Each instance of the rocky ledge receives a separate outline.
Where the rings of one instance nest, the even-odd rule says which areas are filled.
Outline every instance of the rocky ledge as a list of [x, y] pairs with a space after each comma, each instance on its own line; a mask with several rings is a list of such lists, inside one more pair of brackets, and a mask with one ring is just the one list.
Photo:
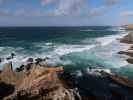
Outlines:
[[130, 57], [127, 59], [127, 61], [128, 63], [133, 64], [133, 36], [133, 32], [129, 32], [131, 33], [127, 33], [129, 34], [125, 36], [120, 40], [120, 42], [130, 44], [132, 45], [127, 51], [121, 51], [117, 53], [121, 54], [124, 54]]
[[[75, 73], [69, 73], [64, 71], [63, 67], [50, 67], [46, 65], [42, 65], [34, 63], [31, 63], [27, 65], [23, 66], [24, 68], [18, 71], [14, 71], [12, 68], [12, 63], [7, 63], [4, 67], [0, 74], [0, 100], [133, 100], [133, 81], [127, 79], [122, 77], [117, 76], [113, 74], [106, 72], [101, 69], [102, 70], [96, 70], [90, 69], [89, 73], [84, 70], [82, 70], [83, 76], [80, 76]], [[27, 70], [27, 66], [31, 66], [28, 68]]]
[[80, 97], [78, 92], [74, 88], [70, 88], [62, 81], [64, 80], [59, 79], [59, 74], [62, 74], [64, 71], [62, 67], [54, 68], [48, 67], [44, 65], [44, 66], [37, 65], [35, 64], [31, 64], [31, 69], [27, 70], [19, 71], [21, 72], [16, 72], [12, 70], [12, 65], [13, 64], [9, 63], [5, 65], [3, 70], [0, 74], [0, 100], [2, 99], [7, 100], [80, 100]]

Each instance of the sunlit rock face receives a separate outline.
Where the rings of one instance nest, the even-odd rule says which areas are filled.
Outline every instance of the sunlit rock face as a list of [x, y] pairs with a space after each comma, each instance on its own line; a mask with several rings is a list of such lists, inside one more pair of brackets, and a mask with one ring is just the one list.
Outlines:
[[131, 32], [120, 40], [122, 41], [120, 42], [126, 43], [133, 44], [133, 32]]
[[127, 27], [127, 29], [132, 30], [133, 30], [133, 24], [129, 24]]
[[2, 91], [0, 91], [3, 94], [0, 94], [0, 98], [6, 100], [15, 100], [13, 99], [22, 100], [59, 100], [79, 100], [80, 98], [80, 97], [77, 92], [73, 89], [66, 88], [62, 81], [59, 79], [58, 74], [63, 72], [64, 71], [62, 67], [54, 68], [49, 68], [45, 66], [40, 66], [35, 64], [31, 64], [31, 69], [27, 71], [15, 72], [12, 69], [12, 64], [10, 63], [5, 65], [3, 70], [1, 74], [0, 75], [0, 87]]

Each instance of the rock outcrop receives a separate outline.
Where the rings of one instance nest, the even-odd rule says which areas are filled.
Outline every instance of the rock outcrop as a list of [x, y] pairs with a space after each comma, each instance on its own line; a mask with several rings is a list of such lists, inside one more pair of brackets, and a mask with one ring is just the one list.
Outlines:
[[133, 44], [133, 32], [130, 32], [129, 34], [123, 37], [120, 41], [120, 42], [125, 43]]
[[[124, 54], [130, 57], [126, 60], [126, 61], [131, 64], [133, 64], [133, 57], [132, 59], [133, 55], [133, 50], [132, 52], [133, 48], [133, 45], [126, 51], [121, 51], [117, 53], [122, 54]], [[125, 36], [120, 40], [120, 42], [129, 44], [133, 44], [133, 36], [133, 32], [129, 32], [131, 33], [127, 33], [129, 34]], [[133, 29], [133, 25], [129, 26], [129, 27]]]
[[129, 30], [133, 30], [133, 24], [129, 24], [128, 26], [127, 24], [127, 29]]
[[34, 64], [31, 65], [31, 69], [27, 71], [15, 72], [12, 69], [12, 64], [10, 63], [8, 64], [6, 64], [1, 74], [0, 75], [0, 99], [9, 100], [80, 100], [81, 98], [76, 90], [68, 87], [69, 86], [66, 86], [63, 81], [59, 79], [58, 74], [63, 72], [64, 71], [62, 67], [54, 68], [42, 66]]

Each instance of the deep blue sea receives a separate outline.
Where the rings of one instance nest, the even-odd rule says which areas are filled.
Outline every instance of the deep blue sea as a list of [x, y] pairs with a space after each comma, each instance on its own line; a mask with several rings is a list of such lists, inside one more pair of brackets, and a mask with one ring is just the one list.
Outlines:
[[90, 67], [100, 67], [104, 68], [109, 69], [114, 73], [121, 75], [128, 78], [133, 78], [133, 65], [127, 63], [126, 60], [127, 56], [118, 54], [119, 51], [128, 49], [129, 45], [120, 43], [118, 39], [122, 37], [128, 33], [127, 31], [121, 30], [120, 31], [120, 27], [104, 26], [91, 26], [87, 27], [6, 27], [0, 28], [0, 58], [4, 60], [2, 61], [4, 62], [0, 63], [0, 68], [2, 68], [3, 64], [7, 62], [9, 62], [3, 58], [5, 58], [11, 54], [12, 52], [16, 54], [15, 58], [11, 60], [13, 63], [14, 68], [18, 67], [19, 66], [26, 61], [29, 57], [38, 58], [42, 58], [49, 57], [50, 59], [46, 61], [46, 63], [52, 66], [64, 66], [65, 69], [69, 71], [79, 71], [82, 69], [86, 69]]

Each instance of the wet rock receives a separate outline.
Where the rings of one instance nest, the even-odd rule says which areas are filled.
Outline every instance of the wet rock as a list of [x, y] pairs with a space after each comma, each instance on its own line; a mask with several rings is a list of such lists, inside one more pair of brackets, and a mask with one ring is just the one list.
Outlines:
[[46, 57], [42, 60], [45, 61], [49, 59], [51, 58], [48, 57]]
[[16, 72], [20, 72], [23, 71], [25, 66], [23, 65], [19, 66], [21, 67], [16, 68]]
[[133, 58], [128, 58], [127, 61], [128, 63], [133, 64]]
[[127, 55], [131, 57], [133, 57], [133, 52], [127, 51], [121, 51], [119, 52], [118, 53], [118, 54], [122, 54]]
[[29, 63], [33, 63], [34, 59], [32, 58], [28, 58], [27, 62]]
[[44, 60], [41, 58], [37, 58], [36, 60], [35, 58], [36, 64], [38, 64]]
[[129, 34], [123, 37], [120, 41], [120, 42], [125, 43], [133, 44], [133, 32], [130, 32]]
[[11, 53], [11, 55], [12, 59], [16, 56], [15, 53]]
[[123, 77], [118, 76], [104, 72], [101, 72], [103, 76], [105, 76], [112, 80], [114, 82], [118, 84], [126, 87], [133, 88], [133, 81], [131, 80], [129, 80]]
[[119, 51], [118, 54], [126, 54], [128, 52], [124, 51]]
[[14, 58], [16, 56], [15, 53], [11, 53], [11, 55], [10, 56], [6, 58], [6, 60], [10, 60]]
[[1, 64], [2, 60], [0, 57], [0, 62]]
[[8, 60], [12, 59], [12, 57], [7, 57], [6, 60]]

